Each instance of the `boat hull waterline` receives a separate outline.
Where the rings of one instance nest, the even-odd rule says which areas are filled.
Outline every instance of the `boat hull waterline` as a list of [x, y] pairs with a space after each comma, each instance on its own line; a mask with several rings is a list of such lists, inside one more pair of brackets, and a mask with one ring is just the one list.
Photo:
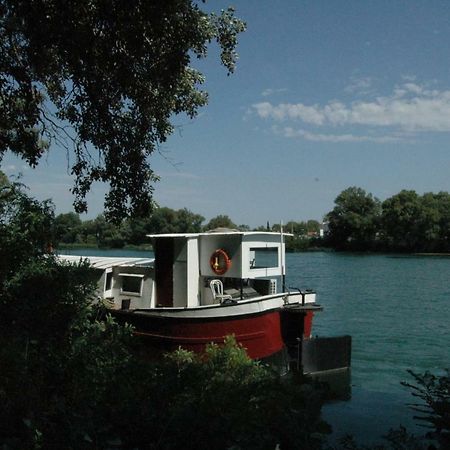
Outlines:
[[286, 345], [286, 331], [283, 326], [289, 321], [295, 321], [298, 332], [300, 338], [310, 338], [314, 311], [321, 308], [315, 304], [288, 304], [289, 309], [279, 303], [283, 301], [283, 297], [278, 296], [270, 299], [255, 301], [248, 301], [244, 303], [215, 306], [206, 308], [196, 308], [190, 309], [156, 308], [152, 310], [116, 310], [111, 312], [120, 322], [132, 324], [135, 328], [134, 333], [149, 342], [149, 344], [163, 351], [170, 351], [180, 347], [200, 354], [209, 343], [222, 344], [226, 336], [233, 335], [238, 343], [246, 350], [250, 358], [255, 359], [265, 358], [281, 351]]

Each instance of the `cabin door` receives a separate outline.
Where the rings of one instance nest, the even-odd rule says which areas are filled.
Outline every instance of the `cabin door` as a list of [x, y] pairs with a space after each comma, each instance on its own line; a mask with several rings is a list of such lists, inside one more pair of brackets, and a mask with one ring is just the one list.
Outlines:
[[156, 299], [156, 305], [160, 307], [173, 307], [173, 275], [174, 253], [174, 238], [159, 238], [154, 240], [155, 266]]

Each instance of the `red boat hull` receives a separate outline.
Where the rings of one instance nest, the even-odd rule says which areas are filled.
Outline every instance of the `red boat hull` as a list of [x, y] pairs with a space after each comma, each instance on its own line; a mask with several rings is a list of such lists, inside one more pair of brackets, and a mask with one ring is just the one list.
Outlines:
[[[262, 359], [279, 352], [283, 349], [286, 343], [286, 332], [283, 328], [286, 322], [285, 315], [281, 318], [280, 310], [273, 310], [258, 314], [228, 318], [195, 319], [160, 317], [148, 315], [141, 315], [118, 311], [114, 315], [122, 322], [128, 322], [135, 326], [135, 334], [151, 341], [152, 346], [164, 351], [171, 351], [179, 347], [199, 353], [203, 352], [207, 344], [211, 343], [222, 344], [226, 336], [234, 335], [237, 342], [245, 348], [250, 358], [255, 359]], [[310, 337], [311, 333], [313, 311], [308, 311], [303, 314], [295, 314], [295, 326], [298, 336]], [[292, 316], [289, 315], [288, 320], [292, 329]]]

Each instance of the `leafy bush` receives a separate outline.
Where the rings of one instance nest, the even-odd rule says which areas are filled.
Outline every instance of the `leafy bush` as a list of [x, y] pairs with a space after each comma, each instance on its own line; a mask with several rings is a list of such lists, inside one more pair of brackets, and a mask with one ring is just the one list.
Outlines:
[[415, 380], [415, 384], [404, 382], [402, 384], [412, 389], [412, 395], [422, 400], [423, 403], [416, 403], [411, 405], [412, 409], [421, 414], [414, 417], [432, 431], [427, 436], [434, 438], [443, 450], [450, 448], [450, 372], [447, 368], [444, 375], [439, 376], [426, 372], [423, 374], [417, 374], [412, 371], [408, 371]]
[[161, 435], [159, 448], [179, 448], [183, 441], [183, 448], [202, 449], [251, 449], [274, 448], [278, 445], [282, 448], [291, 449], [306, 449], [321, 448], [323, 435], [328, 429], [319, 417], [322, 403], [319, 392], [310, 385], [301, 385], [282, 379], [266, 366], [251, 360], [243, 348], [236, 344], [234, 337], [229, 337], [223, 346], [209, 345], [203, 358], [181, 350], [168, 356], [159, 370], [161, 375], [168, 382], [163, 383], [166, 390], [161, 393], [161, 401], [168, 400], [171, 406], [163, 417], [171, 425], [158, 431]]

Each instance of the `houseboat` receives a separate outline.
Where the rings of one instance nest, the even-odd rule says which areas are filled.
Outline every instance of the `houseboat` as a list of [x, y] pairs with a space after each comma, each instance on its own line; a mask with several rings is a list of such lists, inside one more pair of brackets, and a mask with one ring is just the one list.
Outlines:
[[[203, 233], [169, 234], [149, 235], [153, 243], [154, 259], [126, 258], [89, 258], [90, 262], [99, 272], [99, 295], [118, 321], [134, 325], [135, 334], [143, 337], [155, 348], [166, 351], [180, 347], [197, 352], [202, 352], [208, 343], [222, 343], [227, 335], [233, 335], [253, 359], [265, 359], [289, 350], [291, 355], [296, 355], [300, 358], [302, 343], [311, 339], [313, 315], [322, 308], [316, 302], [316, 293], [311, 290], [302, 290], [285, 286], [285, 246], [282, 234], [273, 232], [252, 232], [221, 229]], [[60, 256], [64, 259], [73, 260], [78, 257]]]

